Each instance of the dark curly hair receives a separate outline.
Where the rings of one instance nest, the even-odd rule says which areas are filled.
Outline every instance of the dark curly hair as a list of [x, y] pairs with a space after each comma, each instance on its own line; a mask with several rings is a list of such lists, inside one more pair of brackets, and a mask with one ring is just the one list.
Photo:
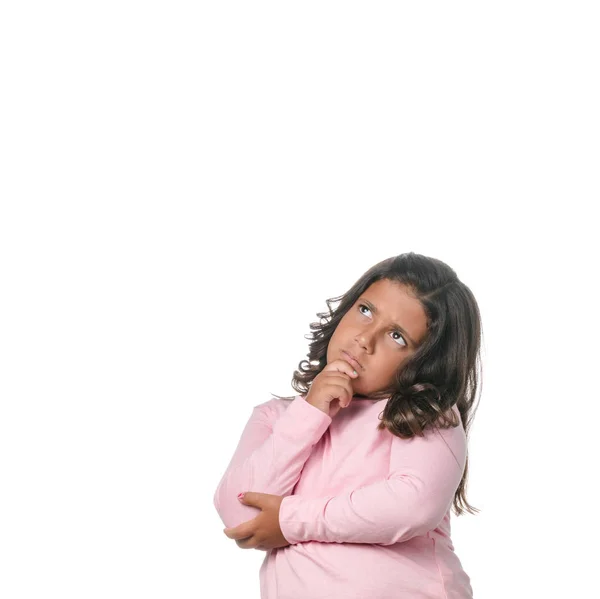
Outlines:
[[[481, 386], [481, 358], [480, 354], [482, 331], [480, 312], [473, 293], [459, 278], [453, 269], [440, 260], [412, 252], [408, 252], [381, 261], [365, 272], [344, 295], [326, 300], [329, 313], [317, 313], [321, 320], [310, 324], [311, 330], [308, 360], [302, 360], [293, 375], [291, 385], [299, 394], [306, 395], [315, 377], [325, 368], [328, 344], [339, 322], [367, 288], [378, 280], [384, 279], [403, 284], [422, 305], [427, 318], [427, 331], [423, 342], [411, 358], [400, 367], [390, 388], [365, 396], [369, 399], [388, 399], [380, 417], [379, 430], [386, 429], [402, 439], [423, 435], [427, 426], [454, 427], [459, 425], [455, 414], [450, 408], [456, 404], [467, 436], [476, 410], [474, 403]], [[466, 498], [466, 486], [468, 474], [468, 451], [465, 469], [453, 501], [455, 513], [459, 516], [466, 510], [472, 514], [481, 511], [469, 504]], [[336, 302], [341, 302], [334, 310], [331, 305]], [[293, 397], [282, 397], [272, 394], [280, 399], [293, 399]]]

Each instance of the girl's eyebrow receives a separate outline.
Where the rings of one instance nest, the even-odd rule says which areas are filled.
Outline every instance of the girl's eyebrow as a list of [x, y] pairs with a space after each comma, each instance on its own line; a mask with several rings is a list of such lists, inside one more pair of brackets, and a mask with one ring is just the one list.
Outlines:
[[[406, 329], [397, 323], [390, 323], [397, 328], [403, 333], [413, 346], [413, 347], [417, 347], [417, 345], [407, 332]], [[378, 308], [371, 302], [362, 296], [358, 301], [364, 302], [374, 314], [378, 314], [379, 312]]]

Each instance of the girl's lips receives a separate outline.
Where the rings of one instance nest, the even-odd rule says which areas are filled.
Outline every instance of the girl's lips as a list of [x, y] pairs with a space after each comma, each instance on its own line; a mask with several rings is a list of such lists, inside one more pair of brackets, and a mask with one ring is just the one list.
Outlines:
[[346, 352], [342, 349], [342, 353], [345, 357], [354, 367], [358, 369], [362, 369], [361, 365], [351, 356]]

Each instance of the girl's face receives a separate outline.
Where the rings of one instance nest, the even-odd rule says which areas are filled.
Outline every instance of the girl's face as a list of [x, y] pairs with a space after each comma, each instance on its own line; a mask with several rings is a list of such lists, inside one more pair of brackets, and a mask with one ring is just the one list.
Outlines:
[[352, 363], [343, 352], [349, 352], [361, 365], [355, 368], [359, 376], [351, 381], [355, 395], [364, 396], [387, 388], [393, 381], [397, 371], [415, 352], [426, 336], [426, 315], [419, 301], [409, 294], [407, 287], [398, 282], [382, 279], [368, 287], [339, 322], [330, 340], [327, 350], [327, 364], [339, 358]]

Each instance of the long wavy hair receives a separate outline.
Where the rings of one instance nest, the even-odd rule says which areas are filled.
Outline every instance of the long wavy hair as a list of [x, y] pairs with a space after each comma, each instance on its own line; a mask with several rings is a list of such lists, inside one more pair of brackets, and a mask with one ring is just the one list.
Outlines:
[[[483, 337], [480, 312], [473, 293], [459, 278], [452, 268], [440, 260], [412, 252], [408, 252], [381, 261], [365, 272], [345, 294], [326, 300], [329, 312], [317, 313], [321, 321], [310, 323], [311, 330], [308, 359], [300, 362], [291, 382], [293, 388], [303, 396], [307, 394], [314, 379], [325, 367], [328, 344], [339, 322], [367, 288], [378, 280], [385, 279], [402, 284], [421, 303], [427, 318], [427, 331], [422, 344], [409, 360], [399, 368], [390, 387], [363, 397], [370, 399], [388, 399], [379, 419], [378, 430], [386, 429], [400, 438], [407, 439], [417, 435], [422, 436], [428, 426], [445, 428], [459, 426], [456, 415], [450, 408], [456, 404], [467, 438], [476, 411], [475, 400], [481, 387], [481, 341]], [[470, 505], [465, 497], [468, 474], [468, 449], [465, 470], [452, 502], [457, 517], [467, 510], [471, 514], [481, 511]], [[280, 399], [293, 399], [293, 397], [282, 397], [272, 394]]]

